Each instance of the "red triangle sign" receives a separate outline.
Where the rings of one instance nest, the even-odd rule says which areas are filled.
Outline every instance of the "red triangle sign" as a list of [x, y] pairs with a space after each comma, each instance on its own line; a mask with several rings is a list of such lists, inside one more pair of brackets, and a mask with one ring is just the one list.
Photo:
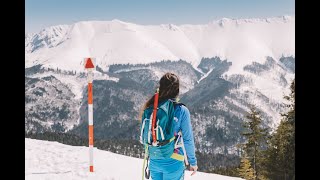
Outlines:
[[91, 58], [87, 58], [85, 66], [85, 68], [94, 68], [94, 66], [92, 62]]

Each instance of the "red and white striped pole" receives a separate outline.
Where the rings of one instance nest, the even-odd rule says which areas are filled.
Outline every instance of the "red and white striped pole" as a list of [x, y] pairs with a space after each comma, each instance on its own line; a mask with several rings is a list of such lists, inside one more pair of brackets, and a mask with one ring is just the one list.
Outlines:
[[88, 125], [89, 131], [89, 158], [90, 172], [93, 172], [93, 144], [94, 140], [93, 131], [93, 91], [92, 86], [93, 76], [93, 72], [94, 66], [92, 62], [91, 58], [86, 58], [85, 61], [85, 68], [87, 69], [88, 75], [88, 121], [89, 127]]

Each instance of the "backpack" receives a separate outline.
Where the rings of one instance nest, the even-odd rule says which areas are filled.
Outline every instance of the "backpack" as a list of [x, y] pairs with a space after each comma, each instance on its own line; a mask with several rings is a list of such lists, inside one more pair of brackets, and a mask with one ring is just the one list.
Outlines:
[[[153, 113], [154, 108], [153, 105], [144, 110], [142, 117], [142, 121], [140, 129], [141, 129], [140, 136], [140, 142], [144, 145], [145, 153], [145, 157], [143, 163], [144, 175], [142, 175], [142, 179], [147, 178], [145, 179], [149, 179], [150, 175], [150, 171], [148, 168], [148, 164], [149, 158], [154, 159], [161, 159], [172, 158], [176, 159], [178, 155], [174, 156], [174, 150], [177, 146], [176, 141], [182, 135], [176, 136], [174, 133], [174, 121], [175, 105], [184, 105], [183, 103], [177, 102], [170, 99], [160, 102], [159, 102], [156, 116], [155, 127], [156, 143], [154, 144], [151, 130]], [[145, 166], [146, 161], [147, 163], [146, 169]]]
[[174, 114], [175, 110], [174, 108], [175, 104], [183, 104], [181, 103], [177, 103], [170, 99], [159, 102], [157, 111], [155, 131], [156, 132], [157, 146], [152, 145], [152, 133], [151, 131], [152, 121], [153, 105], [144, 110], [142, 117], [142, 120], [140, 136], [140, 142], [146, 146], [148, 146], [148, 157], [155, 159], [161, 159], [170, 158], [174, 151], [175, 138], [174, 129]]

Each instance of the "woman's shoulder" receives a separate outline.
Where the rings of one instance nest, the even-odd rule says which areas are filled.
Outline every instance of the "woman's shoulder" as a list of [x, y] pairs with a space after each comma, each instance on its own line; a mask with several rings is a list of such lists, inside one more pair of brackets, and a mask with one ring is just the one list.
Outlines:
[[176, 109], [181, 113], [189, 113], [189, 111], [185, 104], [181, 103], [177, 103], [176, 105]]
[[190, 116], [190, 113], [188, 109], [185, 105], [176, 105], [178, 106], [176, 110], [176, 114], [175, 114], [178, 120], [180, 120], [181, 123], [183, 123], [187, 122]]
[[182, 104], [180, 107], [182, 111], [188, 111], [189, 113], [189, 111], [185, 104]]

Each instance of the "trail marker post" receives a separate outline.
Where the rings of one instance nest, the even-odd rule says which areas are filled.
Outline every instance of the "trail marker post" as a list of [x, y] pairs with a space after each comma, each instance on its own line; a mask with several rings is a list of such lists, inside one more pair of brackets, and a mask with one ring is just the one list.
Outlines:
[[92, 61], [91, 58], [86, 58], [85, 61], [85, 69], [87, 70], [88, 74], [87, 78], [88, 82], [88, 118], [89, 142], [89, 168], [90, 172], [93, 172], [93, 147], [94, 143], [93, 128], [93, 89], [92, 85], [93, 79], [93, 72], [94, 66]]

